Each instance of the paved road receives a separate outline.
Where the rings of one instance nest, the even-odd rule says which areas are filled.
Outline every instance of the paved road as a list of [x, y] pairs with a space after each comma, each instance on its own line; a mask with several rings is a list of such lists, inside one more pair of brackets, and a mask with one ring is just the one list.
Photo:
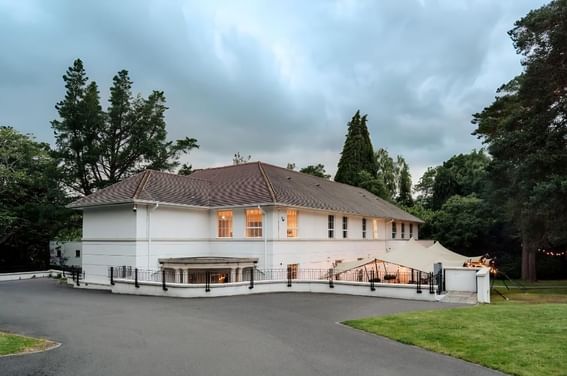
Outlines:
[[478, 366], [354, 330], [336, 323], [347, 319], [412, 310], [446, 308], [445, 304], [350, 296], [307, 294], [277, 294], [205, 299], [183, 299], [113, 295], [105, 292], [72, 289], [53, 280], [43, 279], [0, 283], [0, 329], [46, 337], [62, 343], [61, 347], [47, 352], [0, 359], [0, 375], [55, 375], [59, 376], [74, 375], [228, 375], [232, 376], [245, 375], [402, 375], [406, 376], [449, 375], [497, 375], [497, 373]]

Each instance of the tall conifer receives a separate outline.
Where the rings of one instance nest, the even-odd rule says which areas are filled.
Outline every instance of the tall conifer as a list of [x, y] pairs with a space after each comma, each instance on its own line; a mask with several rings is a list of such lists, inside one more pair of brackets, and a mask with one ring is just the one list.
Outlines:
[[360, 185], [360, 173], [365, 170], [371, 177], [375, 178], [377, 169], [376, 162], [374, 156], [374, 151], [367, 126], [367, 115], [361, 116], [359, 109], [348, 124], [348, 130], [335, 177], [335, 181], [356, 186]]

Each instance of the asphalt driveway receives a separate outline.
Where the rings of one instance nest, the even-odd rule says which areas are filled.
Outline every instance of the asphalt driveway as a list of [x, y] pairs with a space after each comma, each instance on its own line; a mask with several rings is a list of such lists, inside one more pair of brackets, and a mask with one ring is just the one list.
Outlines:
[[349, 296], [289, 293], [206, 299], [182, 299], [115, 295], [105, 292], [72, 289], [52, 279], [0, 282], [0, 329], [36, 336], [43, 336], [62, 343], [61, 347], [47, 352], [0, 359], [0, 375], [55, 375], [59, 376], [74, 375], [228, 375], [232, 376], [247, 375], [402, 375], [406, 376], [449, 375], [500, 375], [485, 368], [347, 328], [336, 323], [348, 319], [413, 310], [449, 308], [447, 304]]

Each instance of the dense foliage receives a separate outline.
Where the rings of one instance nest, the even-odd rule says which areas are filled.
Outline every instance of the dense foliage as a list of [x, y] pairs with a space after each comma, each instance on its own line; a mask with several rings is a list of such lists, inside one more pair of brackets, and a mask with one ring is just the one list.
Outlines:
[[0, 270], [25, 269], [31, 267], [44, 267], [49, 264], [48, 243], [62, 228], [72, 227], [77, 223], [70, 223], [77, 219], [65, 206], [68, 200], [61, 184], [56, 160], [52, 158], [48, 144], [35, 142], [30, 136], [22, 134], [9, 127], [0, 127], [0, 200], [1, 204], [0, 209]]
[[487, 145], [492, 158], [488, 171], [492, 190], [491, 201], [507, 212], [506, 216], [514, 222], [520, 233], [522, 246], [522, 279], [536, 280], [536, 253], [538, 248], [563, 248], [567, 246], [567, 6], [567, 0], [556, 0], [534, 11], [518, 21], [509, 33], [517, 52], [523, 56], [523, 72], [498, 90], [498, 95], [492, 104], [474, 116], [475, 132]]

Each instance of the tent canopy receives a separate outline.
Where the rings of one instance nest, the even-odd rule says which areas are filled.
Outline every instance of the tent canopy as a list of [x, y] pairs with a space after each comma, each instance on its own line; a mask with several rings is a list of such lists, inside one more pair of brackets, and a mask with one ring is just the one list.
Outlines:
[[451, 251], [438, 242], [436, 242], [428, 248], [421, 245], [412, 238], [406, 242], [403, 246], [382, 252], [374, 257], [340, 264], [335, 269], [335, 273], [339, 273], [358, 268], [373, 262], [376, 259], [388, 263], [425, 272], [433, 272], [433, 266], [437, 263], [442, 263], [444, 267], [462, 267], [467, 261], [480, 259], [477, 257], [467, 257]]

